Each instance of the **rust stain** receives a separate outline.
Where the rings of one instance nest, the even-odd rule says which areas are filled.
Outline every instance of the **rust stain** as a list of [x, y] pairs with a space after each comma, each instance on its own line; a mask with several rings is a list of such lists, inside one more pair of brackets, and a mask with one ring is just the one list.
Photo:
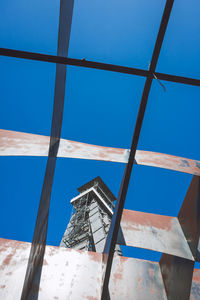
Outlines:
[[155, 270], [151, 268], [147, 271], [149, 272], [149, 276], [153, 278], [155, 277]]
[[122, 277], [122, 273], [119, 272], [123, 270], [117, 270], [114, 274], [114, 280], [115, 284], [119, 279], [119, 281], [122, 280], [123, 276]]
[[125, 256], [121, 257], [120, 258], [120, 263], [124, 264], [126, 262], [131, 258], [127, 257], [123, 257]]
[[92, 147], [90, 148], [95, 148], [93, 149], [100, 151], [101, 153], [103, 149], [105, 152], [106, 153], [111, 152], [109, 153], [120, 154], [124, 154], [124, 151], [126, 151], [126, 149], [120, 148], [105, 147], [105, 146], [96, 145], [84, 143], [70, 140], [67, 140], [63, 139], [63, 140], [68, 142], [76, 147], [82, 148], [83, 146], [87, 148]]
[[30, 243], [26, 242], [23, 242], [15, 240], [11, 240], [0, 238], [0, 247], [6, 248], [7, 249], [8, 247], [17, 248], [25, 249], [30, 246]]
[[49, 140], [49, 137], [47, 136], [39, 135], [30, 133], [26, 133], [22, 132], [14, 131], [0, 129], [0, 139], [6, 138], [10, 139], [9, 138], [14, 140], [15, 139], [21, 139], [34, 141], [35, 140], [39, 140], [46, 143], [47, 140]]
[[200, 269], [194, 269], [193, 277], [193, 281], [194, 281], [200, 284]]
[[114, 273], [113, 276], [113, 281], [115, 286], [117, 286], [118, 285], [118, 281], [121, 281], [123, 279], [124, 263], [127, 261], [123, 259], [125, 257], [120, 257], [119, 263], [118, 263]]
[[39, 146], [39, 147], [43, 146], [47, 146], [48, 148], [49, 142], [49, 137], [47, 136], [38, 135], [34, 134], [18, 132], [14, 131], [4, 130], [0, 129], [0, 147], [5, 149], [8, 148], [13, 147], [17, 149], [26, 149], [26, 147], [30, 148], [30, 144], [34, 144]]
[[143, 277], [142, 274], [142, 270], [141, 267], [138, 273], [138, 280], [137, 281], [138, 285], [138, 289], [141, 293], [143, 288], [141, 287], [143, 286], [142, 281]]
[[152, 286], [152, 282], [149, 289], [150, 293], [154, 295], [156, 293], [156, 289], [155, 288], [153, 284]]
[[140, 277], [138, 277], [137, 282], [138, 282], [138, 286], [139, 290], [142, 290], [142, 278]]
[[87, 253], [89, 257], [92, 261], [101, 262], [102, 258], [102, 254], [100, 253], [95, 252], [91, 251], [89, 252], [87, 252]]
[[48, 265], [48, 264], [46, 259], [43, 260], [43, 265]]
[[13, 253], [11, 253], [8, 255], [7, 256], [2, 263], [3, 268], [8, 265], [9, 265], [10, 262], [13, 256]]
[[7, 286], [5, 285], [1, 285], [0, 288], [3, 289]]

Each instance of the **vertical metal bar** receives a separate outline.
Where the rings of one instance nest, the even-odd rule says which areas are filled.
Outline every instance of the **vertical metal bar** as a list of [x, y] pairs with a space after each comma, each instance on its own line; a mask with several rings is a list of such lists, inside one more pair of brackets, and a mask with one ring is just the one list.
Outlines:
[[198, 176], [194, 176], [192, 180], [186, 195], [178, 216], [178, 219], [183, 231], [190, 248], [193, 255], [195, 259], [199, 260], [199, 255], [198, 246], [200, 234], [200, 177]]
[[[48, 158], [41, 196], [35, 228], [25, 278], [21, 298], [22, 300], [31, 299], [37, 299], [42, 266], [46, 243], [48, 220], [50, 200], [56, 163], [57, 154], [59, 146], [62, 123], [65, 91], [66, 69], [66, 65], [57, 64], [56, 68], [55, 91], [51, 133]], [[73, 10], [74, 0], [61, 0], [60, 3], [59, 29], [57, 54], [60, 56], [67, 57], [68, 52]]]
[[[109, 298], [108, 286], [112, 263], [113, 257], [119, 229], [122, 213], [127, 192], [130, 179], [136, 151], [137, 146], [141, 129], [146, 107], [149, 94], [153, 78], [151, 74], [151, 76], [147, 77], [143, 91], [139, 110], [137, 118], [134, 132], [132, 140], [131, 149], [129, 159], [125, 169], [123, 178], [121, 184], [119, 193], [113, 216], [103, 255], [103, 271], [102, 294], [101, 299], [104, 300]], [[167, 0], [161, 22], [151, 61], [149, 71], [153, 74], [155, 70], [160, 52], [170, 15], [174, 0]]]

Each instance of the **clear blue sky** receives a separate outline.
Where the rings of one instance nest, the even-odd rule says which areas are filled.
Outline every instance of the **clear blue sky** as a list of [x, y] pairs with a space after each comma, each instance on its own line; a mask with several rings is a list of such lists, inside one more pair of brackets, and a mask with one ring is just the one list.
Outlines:
[[[74, 15], [73, 19], [69, 53], [69, 57], [80, 58], [148, 69], [165, 2], [156, 0], [75, 0]], [[66, 93], [62, 134], [62, 138], [107, 146], [129, 148], [134, 127], [140, 99], [144, 84], [144, 78], [76, 67], [67, 67]], [[156, 80], [152, 86], [139, 144], [138, 149], [160, 152], [200, 160], [200, 141], [199, 137], [200, 127], [199, 117], [200, 105], [200, 88], [165, 82], [166, 93]], [[0, 128], [38, 134], [50, 135], [54, 92], [55, 64], [29, 61], [19, 59], [0, 57], [1, 70], [0, 74], [1, 92]], [[37, 211], [46, 164], [46, 158], [31, 157], [0, 157], [1, 206], [0, 227], [0, 237], [26, 241], [32, 240]], [[45, 0], [9, 0], [0, 0], [0, 47], [52, 54], [56, 56], [59, 12], [59, 1]], [[47, 244], [58, 245], [67, 224], [71, 212], [70, 199], [78, 194], [76, 188], [99, 175], [113, 192], [117, 196], [124, 168], [124, 164], [70, 159], [58, 159], [56, 169], [51, 202]], [[199, 78], [200, 60], [199, 56], [200, 50], [200, 0], [175, 0], [171, 16], [158, 63], [157, 71], [196, 78]], [[192, 176], [185, 174], [150, 167], [134, 166], [125, 208], [174, 216], [177, 215], [191, 180]], [[127, 255], [157, 259], [156, 255], [139, 250], [125, 251]]]

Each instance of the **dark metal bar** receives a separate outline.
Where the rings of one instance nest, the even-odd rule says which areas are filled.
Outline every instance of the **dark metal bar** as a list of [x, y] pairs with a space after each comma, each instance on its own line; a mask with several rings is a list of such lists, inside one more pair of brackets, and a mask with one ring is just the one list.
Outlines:
[[[54, 102], [52, 124], [48, 158], [41, 196], [35, 228], [25, 278], [21, 298], [21, 300], [34, 299], [32, 295], [37, 295], [38, 291], [35, 290], [35, 286], [39, 287], [40, 280], [43, 261], [46, 243], [48, 222], [49, 208], [54, 175], [56, 163], [57, 154], [59, 146], [63, 114], [65, 90], [66, 70], [66, 65], [61, 64], [57, 64], [56, 67], [55, 92], [54, 97]], [[68, 52], [69, 43], [71, 28], [74, 0], [61, 0], [60, 3], [59, 31], [58, 38], [58, 55], [63, 56], [67, 56]], [[33, 284], [37, 282], [37, 286]]]
[[121, 66], [111, 64], [96, 62], [80, 59], [69, 58], [58, 56], [43, 54], [17, 50], [8, 49], [4, 48], [0, 48], [0, 55], [5, 56], [12, 57], [21, 58], [39, 61], [46, 62], [56, 63], [76, 66], [85, 67], [103, 70], [118, 72], [135, 75], [142, 76], [149, 76], [149, 71], [141, 69]]
[[198, 250], [198, 246], [200, 234], [200, 177], [196, 176], [194, 176], [192, 180], [186, 195], [178, 216], [178, 219], [181, 226], [186, 239], [193, 255], [196, 260], [200, 259], [200, 254]]
[[[56, 63], [75, 66], [84, 67], [95, 69], [117, 72], [125, 74], [135, 75], [145, 77], [152, 76], [152, 72], [148, 70], [138, 69], [140, 68], [134, 68], [116, 65], [110, 64], [91, 61], [79, 59], [69, 58], [64, 57], [45, 54], [35, 53], [24, 51], [8, 49], [4, 48], [0, 48], [0, 55], [3, 56], [19, 58], [34, 60], [43, 62]], [[196, 86], [200, 86], [200, 80], [191, 78], [173, 75], [163, 73], [155, 72], [154, 73], [159, 80], [169, 81], [179, 83], [191, 85]]]
[[[122, 180], [113, 216], [104, 251], [103, 256], [103, 265], [104, 269], [102, 291], [101, 299], [104, 300], [109, 298], [108, 286], [112, 263], [113, 259], [114, 251], [117, 239], [122, 214], [126, 196], [131, 175], [131, 173], [135, 157], [136, 150], [142, 125], [146, 107], [149, 94], [153, 78], [152, 75], [151, 77], [147, 77], [143, 91], [139, 110], [137, 118], [134, 132], [132, 140], [131, 149], [129, 159], [125, 169], [124, 175]], [[167, 0], [161, 22], [151, 61], [149, 69], [151, 73], [154, 73], [156, 67], [162, 44], [166, 30], [169, 18], [172, 8], [174, 0]]]
[[179, 76], [167, 74], [156, 72], [154, 73], [159, 80], [161, 80], [173, 82], [185, 84], [190, 85], [196, 86], [200, 86], [200, 81], [199, 79], [195, 79], [186, 77]]
[[190, 299], [190, 294], [194, 265], [194, 261], [189, 260], [179, 257], [167, 254], [163, 254], [160, 261], [160, 268], [167, 297], [168, 300], [178, 300], [176, 299], [186, 300]]

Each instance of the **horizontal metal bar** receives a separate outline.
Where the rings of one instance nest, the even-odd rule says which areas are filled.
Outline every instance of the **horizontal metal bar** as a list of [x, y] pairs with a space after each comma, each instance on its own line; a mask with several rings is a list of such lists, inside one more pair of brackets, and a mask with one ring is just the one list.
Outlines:
[[4, 56], [20, 58], [33, 60], [45, 62], [57, 63], [62, 64], [76, 66], [91, 68], [117, 72], [129, 74], [143, 76], [149, 76], [149, 71], [141, 69], [121, 66], [111, 64], [96, 62], [90, 61], [83, 59], [66, 58], [66, 57], [52, 55], [36, 53], [24, 51], [9, 49], [4, 48], [0, 48], [0, 55]]
[[[25, 133], [0, 129], [0, 156], [48, 156], [48, 151], [50, 137], [46, 136]], [[130, 150], [128, 149], [116, 148], [100, 146], [62, 139], [61, 138], [58, 150], [57, 157], [85, 159], [94, 160], [127, 163], [128, 161]], [[177, 171], [200, 176], [200, 161], [190, 159], [156, 152], [137, 150], [136, 153], [134, 164], [142, 165], [161, 168]]]
[[163, 73], [155, 72], [156, 77], [160, 80], [162, 80], [172, 82], [180, 83], [190, 85], [196, 86], [200, 86], [200, 81], [199, 79], [195, 79], [181, 76], [167, 74]]
[[[3, 56], [19, 58], [27, 59], [45, 62], [56, 63], [75, 66], [83, 67], [108, 71], [117, 72], [125, 74], [135, 75], [145, 77], [153, 75], [151, 71], [138, 68], [133, 68], [129, 67], [97, 62], [81, 59], [68, 58], [60, 56], [36, 53], [25, 51], [16, 50], [3, 48], [0, 48], [0, 55]], [[161, 80], [179, 83], [191, 85], [196, 86], [200, 86], [200, 79], [196, 79], [185, 77], [167, 74], [158, 72], [154, 72], [157, 78]]]

